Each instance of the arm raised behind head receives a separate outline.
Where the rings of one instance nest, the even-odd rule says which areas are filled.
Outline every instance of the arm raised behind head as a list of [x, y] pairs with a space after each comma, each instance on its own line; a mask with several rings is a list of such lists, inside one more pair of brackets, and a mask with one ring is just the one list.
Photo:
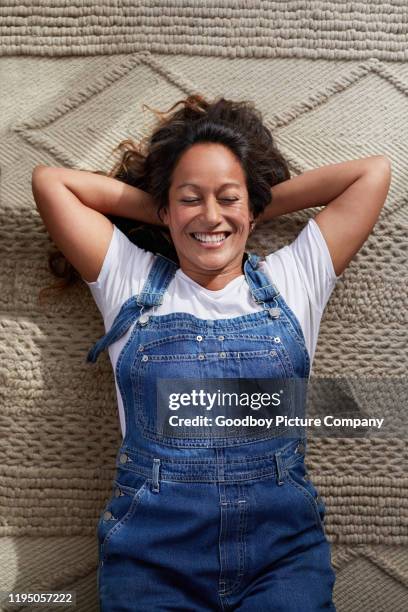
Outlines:
[[113, 225], [105, 215], [107, 214], [134, 219], [146, 223], [160, 225], [152, 198], [149, 194], [114, 178], [87, 171], [39, 165], [34, 168], [32, 175], [32, 190], [38, 211], [53, 241], [67, 259], [87, 282], [93, 282], [97, 279], [112, 237]]
[[373, 228], [385, 203], [391, 180], [391, 162], [385, 155], [379, 155], [333, 164], [310, 170], [302, 174], [273, 186], [271, 190], [272, 201], [260, 216], [259, 221], [263, 222], [275, 217], [311, 207], [320, 206], [326, 207], [314, 217], [326, 241], [333, 263], [336, 275], [340, 275], [367, 239]]

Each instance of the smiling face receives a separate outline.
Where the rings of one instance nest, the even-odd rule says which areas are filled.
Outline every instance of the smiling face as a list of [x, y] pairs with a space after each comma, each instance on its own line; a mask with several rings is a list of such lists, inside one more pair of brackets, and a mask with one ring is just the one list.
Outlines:
[[163, 222], [168, 226], [183, 272], [202, 285], [213, 290], [221, 289], [234, 278], [241, 275], [242, 260], [253, 216], [250, 210], [244, 172], [238, 160], [228, 148], [217, 143], [197, 143], [187, 150], [181, 157], [175, 168], [169, 193], [169, 208], [163, 210]]

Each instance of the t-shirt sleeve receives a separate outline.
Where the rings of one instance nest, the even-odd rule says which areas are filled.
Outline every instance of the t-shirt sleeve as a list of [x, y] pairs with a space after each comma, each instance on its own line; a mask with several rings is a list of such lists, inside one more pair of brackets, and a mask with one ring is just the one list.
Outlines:
[[326, 305], [336, 283], [340, 276], [336, 276], [330, 253], [324, 237], [316, 221], [312, 217], [297, 237], [288, 247], [291, 251], [308, 294], [310, 300], [317, 309], [322, 313]]
[[114, 224], [113, 234], [98, 277], [96, 281], [89, 282], [82, 278], [88, 286], [105, 322], [118, 312], [122, 304], [131, 296], [140, 292], [146, 280], [155, 255], [138, 247]]

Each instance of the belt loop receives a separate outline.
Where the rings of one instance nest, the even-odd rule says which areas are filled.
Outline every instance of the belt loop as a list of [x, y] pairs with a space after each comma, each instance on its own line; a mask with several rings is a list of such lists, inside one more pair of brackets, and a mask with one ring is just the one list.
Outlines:
[[160, 460], [159, 458], [155, 458], [153, 459], [152, 478], [153, 483], [152, 490], [154, 492], [159, 492], [159, 474]]
[[279, 451], [274, 454], [275, 458], [277, 470], [277, 483], [278, 485], [282, 485], [285, 483], [282, 479], [282, 475], [283, 471], [281, 455], [281, 451]]

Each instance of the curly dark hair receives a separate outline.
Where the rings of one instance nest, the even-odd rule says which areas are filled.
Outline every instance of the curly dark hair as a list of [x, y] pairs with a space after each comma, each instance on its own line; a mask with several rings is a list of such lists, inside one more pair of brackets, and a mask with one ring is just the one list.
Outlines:
[[[290, 178], [287, 162], [277, 148], [270, 130], [265, 126], [261, 113], [251, 101], [233, 101], [220, 97], [209, 103], [201, 94], [192, 94], [176, 103], [164, 112], [143, 105], [155, 114], [158, 123], [150, 135], [136, 143], [131, 138], [121, 141], [112, 151], [121, 153], [121, 158], [108, 173], [98, 170], [92, 172], [112, 177], [149, 193], [157, 205], [157, 212], [160, 222], [162, 209], [168, 206], [168, 196], [174, 170], [182, 154], [197, 142], [219, 143], [229, 148], [241, 164], [245, 175], [250, 207], [255, 219], [272, 200], [271, 187]], [[162, 254], [178, 263], [178, 257], [167, 227], [145, 224], [128, 218], [106, 215], [132, 242], [143, 249]], [[53, 274], [61, 279], [56, 285], [42, 289], [39, 293], [66, 288], [80, 279], [80, 275], [59, 250], [49, 254], [48, 264]], [[181, 103], [183, 108], [171, 112]]]

